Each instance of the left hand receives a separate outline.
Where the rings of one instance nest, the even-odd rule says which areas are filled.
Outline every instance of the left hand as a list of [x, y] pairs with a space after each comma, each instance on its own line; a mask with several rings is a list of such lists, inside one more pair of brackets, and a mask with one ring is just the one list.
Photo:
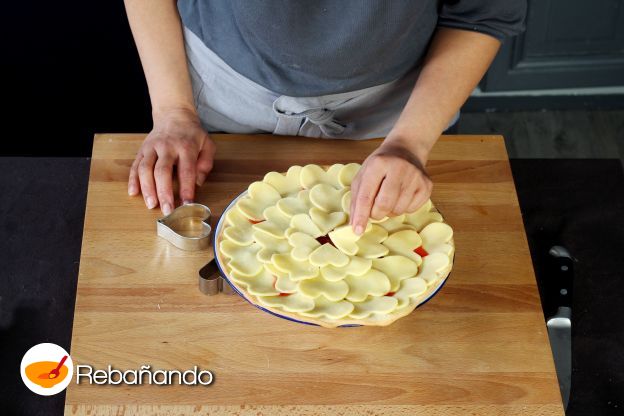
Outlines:
[[369, 217], [376, 219], [381, 219], [386, 216], [394, 216], [415, 211], [428, 200], [431, 194], [433, 185], [424, 167], [428, 156], [428, 150], [416, 150], [415, 146], [407, 145], [409, 141], [397, 140], [388, 137], [374, 152], [367, 157], [351, 185], [350, 223], [355, 233], [359, 235], [363, 233], [367, 225]]

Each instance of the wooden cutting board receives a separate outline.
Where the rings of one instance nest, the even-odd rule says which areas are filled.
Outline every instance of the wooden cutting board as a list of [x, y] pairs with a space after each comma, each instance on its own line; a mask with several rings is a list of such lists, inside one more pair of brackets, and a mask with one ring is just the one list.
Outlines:
[[[234, 295], [204, 296], [197, 288], [197, 271], [212, 258], [212, 252], [183, 252], [156, 236], [155, 222], [161, 213], [146, 210], [141, 197], [127, 196], [127, 172], [144, 136], [139, 134], [97, 135], [93, 149], [73, 331], [71, 354], [75, 364], [126, 370], [151, 365], [152, 369], [186, 370], [195, 366], [213, 371], [215, 379], [211, 386], [101, 385], [73, 382], [67, 391], [66, 414], [215, 414], [350, 415], [355, 414], [466, 415], [563, 415], [563, 411], [546, 330], [519, 207], [502, 136], [442, 136], [432, 153], [428, 168], [434, 182], [433, 200], [455, 231], [456, 252], [454, 270], [442, 290], [424, 306], [390, 326], [328, 329], [297, 324], [265, 314]], [[195, 199], [211, 208], [216, 219], [229, 201], [270, 170], [284, 171], [291, 165], [361, 162], [381, 141], [325, 140], [264, 135], [213, 135], [218, 147], [214, 169]]]

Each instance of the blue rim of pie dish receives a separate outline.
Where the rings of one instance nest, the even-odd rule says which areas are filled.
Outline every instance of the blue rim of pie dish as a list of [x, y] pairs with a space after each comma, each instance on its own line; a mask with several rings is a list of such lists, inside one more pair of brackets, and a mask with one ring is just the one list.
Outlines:
[[[224, 210], [219, 219], [215, 228], [215, 232], [213, 238], [213, 242], [214, 260], [221, 276], [228, 285], [241, 297], [250, 304], [263, 311], [272, 315], [283, 319], [301, 324], [313, 326], [322, 326], [315, 323], [300, 320], [277, 313], [252, 302], [233, 284], [230, 281], [221, 264], [217, 255], [217, 243], [216, 239], [222, 229], [225, 218], [225, 214], [239, 199], [247, 194], [246, 190], [230, 202]], [[435, 296], [443, 287], [451, 274], [450, 271], [447, 276], [430, 295], [417, 305], [415, 309], [419, 308]], [[361, 324], [345, 324], [343, 325], [339, 325], [340, 328], [366, 326]], [[455, 254], [453, 257], [453, 262], [454, 260]]]

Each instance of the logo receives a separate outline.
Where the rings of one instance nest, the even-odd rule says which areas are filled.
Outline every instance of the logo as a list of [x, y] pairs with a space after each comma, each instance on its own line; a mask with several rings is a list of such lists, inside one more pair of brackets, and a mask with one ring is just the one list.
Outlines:
[[22, 359], [20, 369], [22, 379], [24, 383], [30, 390], [39, 395], [48, 396], [56, 394], [62, 391], [70, 384], [73, 374], [73, 361], [67, 352], [61, 347], [52, 343], [41, 343], [30, 348], [26, 353]]

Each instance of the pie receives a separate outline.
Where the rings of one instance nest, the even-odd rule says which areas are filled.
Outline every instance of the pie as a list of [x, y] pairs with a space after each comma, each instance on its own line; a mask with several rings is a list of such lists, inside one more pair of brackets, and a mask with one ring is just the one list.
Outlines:
[[378, 220], [370, 219], [362, 236], [356, 235], [349, 224], [350, 185], [361, 166], [356, 163], [332, 165], [326, 168], [318, 165], [291, 166], [286, 173], [268, 172], [261, 181], [253, 182], [242, 196], [224, 212], [223, 226], [216, 238], [216, 255], [229, 282], [251, 303], [275, 314], [299, 321], [330, 327], [349, 325], [370, 325], [385, 326], [410, 313], [436, 290], [451, 271], [454, 252], [453, 231], [429, 200], [415, 212]]

